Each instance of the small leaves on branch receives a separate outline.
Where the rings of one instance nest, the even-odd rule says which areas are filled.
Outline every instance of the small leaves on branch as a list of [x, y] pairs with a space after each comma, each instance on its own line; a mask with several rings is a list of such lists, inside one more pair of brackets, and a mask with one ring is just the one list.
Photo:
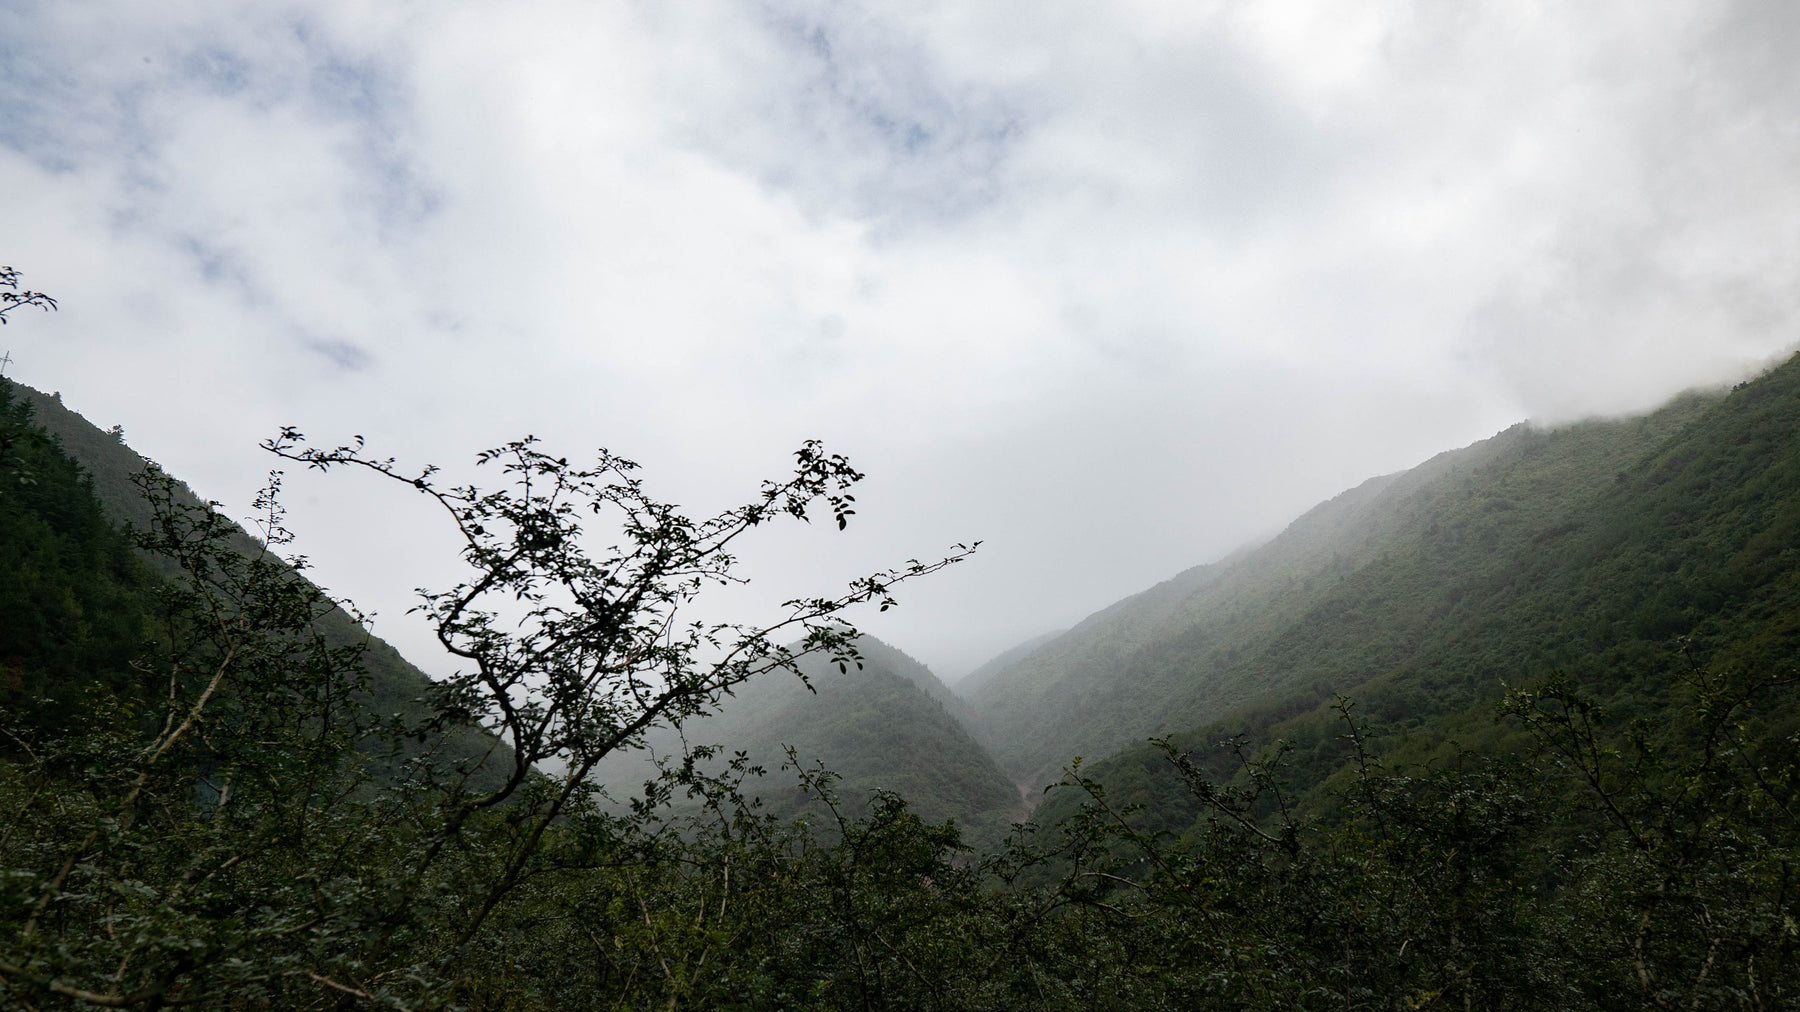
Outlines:
[[8, 314], [17, 309], [24, 307], [35, 307], [48, 312], [57, 309], [57, 300], [47, 294], [20, 288], [19, 271], [9, 266], [0, 266], [0, 324], [8, 323]]
[[[448, 590], [422, 590], [418, 610], [433, 624], [440, 645], [469, 666], [435, 686], [435, 708], [474, 719], [498, 734], [511, 749], [511, 770], [498, 787], [467, 802], [470, 812], [507, 803], [532, 826], [467, 925], [471, 937], [502, 896], [524, 877], [544, 829], [598, 790], [587, 777], [604, 756], [639, 743], [654, 725], [676, 725], [712, 710], [736, 685], [776, 669], [796, 674], [802, 657], [824, 653], [842, 667], [857, 662], [855, 629], [842, 616], [858, 605], [895, 606], [895, 586], [963, 561], [977, 546], [961, 545], [934, 563], [916, 560], [854, 580], [841, 595], [792, 599], [770, 620], [751, 624], [686, 620], [683, 611], [710, 585], [741, 584], [732, 547], [744, 533], [782, 514], [805, 522], [821, 503], [842, 529], [854, 513], [851, 487], [864, 476], [841, 455], [827, 453], [816, 440], [801, 445], [791, 476], [765, 482], [751, 500], [710, 517], [693, 518], [648, 493], [632, 461], [601, 448], [587, 467], [545, 452], [531, 435], [477, 454], [477, 466], [500, 468], [502, 487], [439, 486], [435, 467], [403, 472], [392, 458], [366, 458], [362, 437], [330, 450], [313, 446], [292, 426], [262, 444], [272, 454], [321, 471], [354, 467], [412, 487], [436, 504], [461, 535], [470, 577]], [[561, 770], [552, 788], [537, 778], [547, 769]], [[586, 526], [597, 521], [612, 538], [607, 540]]]

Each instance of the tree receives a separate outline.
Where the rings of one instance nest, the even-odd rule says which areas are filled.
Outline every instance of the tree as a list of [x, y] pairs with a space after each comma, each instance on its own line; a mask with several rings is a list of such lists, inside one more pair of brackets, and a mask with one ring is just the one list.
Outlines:
[[[353, 446], [318, 450], [290, 429], [265, 444], [276, 455], [323, 470], [357, 467], [412, 486], [438, 504], [463, 536], [469, 579], [422, 602], [443, 644], [469, 668], [431, 687], [421, 719], [372, 713], [357, 646], [329, 642], [317, 622], [334, 604], [273, 550], [286, 544], [277, 471], [259, 502], [264, 542], [246, 555], [240, 531], [212, 506], [187, 504], [158, 470], [144, 479], [157, 519], [139, 543], [173, 560], [182, 577], [160, 593], [161, 633], [139, 664], [149, 695], [93, 690], [80, 728], [60, 736], [7, 727], [16, 747], [0, 760], [0, 855], [0, 1004], [25, 1008], [210, 1006], [435, 1008], [449, 1003], [472, 952], [496, 943], [488, 924], [517, 924], [533, 901], [522, 892], [628, 859], [634, 821], [604, 814], [587, 775], [608, 752], [630, 746], [657, 722], [680, 722], [713, 706], [735, 686], [819, 652], [855, 664], [854, 630], [842, 619], [856, 605], [892, 606], [895, 585], [963, 560], [974, 548], [862, 577], [837, 596], [792, 600], [773, 620], [755, 625], [687, 621], [683, 610], [708, 586], [740, 581], [730, 549], [755, 526], [825, 511], [843, 528], [854, 511], [850, 487], [861, 477], [843, 458], [806, 443], [789, 478], [767, 483], [743, 505], [698, 521], [647, 495], [630, 462], [602, 451], [595, 466], [579, 469], [525, 439], [479, 456], [511, 483], [498, 490], [437, 487], [431, 467], [409, 475]], [[455, 759], [442, 744], [473, 724], [491, 731], [486, 757]], [[617, 542], [591, 554], [582, 526], [610, 522]]]
[[[356, 701], [363, 688], [356, 646], [333, 647], [318, 634], [315, 621], [335, 605], [266, 546], [246, 555], [239, 546], [243, 531], [210, 506], [187, 501], [171, 478], [153, 467], [139, 478], [157, 519], [138, 544], [167, 558], [180, 575], [152, 592], [159, 627], [136, 661], [138, 687], [87, 684], [81, 722], [65, 734], [29, 724], [1, 728], [15, 748], [0, 769], [0, 806], [9, 812], [0, 853], [0, 1004], [24, 1008], [74, 1004], [147, 1009], [240, 994], [278, 1004], [297, 984], [312, 990], [365, 950], [372, 931], [363, 911], [378, 911], [390, 875], [362, 875], [368, 855], [393, 849], [381, 821], [393, 811], [348, 803], [370, 785], [366, 750], [379, 745]], [[272, 486], [262, 498], [265, 537], [275, 546], [286, 540]], [[7, 713], [7, 725], [31, 714]]]
[[8, 323], [7, 315], [16, 309], [23, 307], [37, 307], [47, 312], [57, 309], [57, 301], [44, 293], [21, 289], [19, 285], [19, 273], [11, 266], [0, 266], [0, 324]]
[[[734, 686], [777, 669], [799, 676], [798, 658], [824, 651], [842, 666], [856, 662], [855, 631], [842, 616], [856, 605], [894, 606], [893, 586], [966, 559], [976, 545], [957, 545], [953, 553], [931, 564], [915, 561], [856, 580], [839, 596], [788, 600], [780, 617], [759, 625], [683, 621], [682, 610], [708, 586], [741, 582], [731, 548], [749, 530], [783, 517], [806, 521], [822, 504], [841, 530], [854, 513], [851, 489], [864, 475], [811, 440], [797, 450], [795, 472], [783, 481], [767, 481], [749, 502], [698, 521], [647, 494], [632, 462], [601, 449], [593, 466], [582, 468], [544, 452], [531, 436], [479, 454], [478, 465], [498, 465], [513, 488], [486, 492], [474, 486], [440, 488], [432, 481], [436, 468], [402, 473], [393, 461], [364, 457], [362, 441], [328, 450], [311, 446], [291, 427], [263, 445], [271, 453], [321, 471], [354, 467], [412, 486], [440, 507], [463, 538], [462, 557], [474, 573], [450, 590], [424, 593], [422, 606], [444, 648], [471, 665], [435, 687], [439, 713], [489, 726], [512, 751], [502, 784], [489, 792], [463, 797], [458, 790], [434, 848], [453, 837], [471, 815], [506, 803], [521, 829], [460, 936], [466, 942], [526, 872], [551, 825], [596, 792], [588, 776], [606, 754], [635, 745], [659, 721], [676, 725], [715, 706]], [[598, 554], [589, 554], [582, 525], [595, 520], [612, 525], [619, 540]]]

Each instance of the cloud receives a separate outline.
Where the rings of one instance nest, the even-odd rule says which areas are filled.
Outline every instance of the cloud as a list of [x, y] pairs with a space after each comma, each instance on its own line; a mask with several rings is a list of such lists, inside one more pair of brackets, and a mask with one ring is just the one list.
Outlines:
[[[1779, 3], [1346, 5], [1330, 12], [1256, 3], [616, 3], [271, 4], [213, 0], [162, 11], [125, 3], [25, 4], [0, 40], [0, 191], [9, 195], [6, 261], [64, 302], [57, 316], [9, 329], [16, 374], [108, 419], [213, 498], [247, 502], [266, 467], [253, 443], [282, 423], [368, 434], [385, 453], [455, 465], [473, 450], [530, 431], [571, 452], [602, 443], [641, 460], [668, 496], [696, 508], [727, 503], [812, 435], [853, 453], [872, 477], [857, 524], [845, 539], [775, 538], [758, 554], [750, 605], [961, 540], [988, 538], [982, 557], [917, 596], [876, 630], [950, 671], [1274, 529], [1319, 498], [1512, 423], [1644, 408], [1688, 385], [1732, 379], [1793, 344], [1800, 158], [1799, 18]], [[380, 611], [410, 650], [429, 646], [403, 619], [408, 589], [454, 573], [408, 509], [340, 506], [362, 494], [298, 482], [296, 523], [327, 582]]]
[[[1024, 128], [1025, 110], [1002, 90], [947, 74], [924, 43], [892, 18], [848, 5], [778, 4], [746, 5], [733, 34], [750, 42], [720, 48], [669, 47], [682, 56], [660, 69], [659, 84], [687, 112], [676, 135], [686, 143], [792, 197], [816, 214], [845, 214], [877, 224], [884, 232], [929, 228], [979, 212], [1002, 196], [1004, 166]], [[659, 31], [685, 33], [696, 27], [690, 23], [658, 25]]]

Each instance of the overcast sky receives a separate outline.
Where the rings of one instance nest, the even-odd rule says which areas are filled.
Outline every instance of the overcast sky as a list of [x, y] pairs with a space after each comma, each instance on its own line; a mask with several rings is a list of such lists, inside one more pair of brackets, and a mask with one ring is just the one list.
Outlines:
[[[0, 2], [0, 260], [63, 303], [59, 314], [18, 316], [0, 335], [13, 378], [50, 390], [242, 517], [270, 461], [255, 444], [287, 423], [330, 443], [362, 433], [378, 451], [465, 477], [474, 451], [529, 432], [573, 456], [603, 445], [641, 462], [652, 489], [702, 512], [746, 496], [807, 437], [822, 438], [869, 474], [852, 531], [777, 532], [744, 554], [753, 585], [734, 608], [831, 588], [859, 571], [983, 538], [978, 558], [913, 589], [868, 628], [952, 677], [1001, 650], [1278, 529], [1321, 498], [1514, 424], [1646, 409], [1685, 387], [1738, 379], [1800, 342], [1800, 3], [1615, 3], [797, 2]], [[421, 503], [353, 476], [289, 477], [294, 524], [323, 584], [378, 613], [376, 628], [430, 669], [445, 670], [405, 613], [413, 588], [457, 579], [453, 543]]]

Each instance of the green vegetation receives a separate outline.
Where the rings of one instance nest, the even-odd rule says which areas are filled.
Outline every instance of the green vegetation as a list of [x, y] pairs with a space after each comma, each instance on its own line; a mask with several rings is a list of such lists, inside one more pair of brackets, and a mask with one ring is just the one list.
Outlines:
[[[522, 441], [481, 456], [511, 482], [497, 492], [435, 487], [429, 470], [406, 476], [350, 447], [314, 449], [289, 429], [266, 445], [276, 455], [322, 469], [365, 469], [416, 488], [440, 505], [464, 537], [472, 578], [426, 602], [445, 647], [470, 664], [466, 673], [426, 686], [423, 717], [375, 712], [361, 643], [334, 645], [323, 622], [338, 610], [300, 572], [152, 468], [139, 477], [152, 521], [137, 539], [175, 578], [152, 587], [151, 636], [130, 666], [146, 677], [136, 686], [83, 682], [82, 710], [63, 725], [38, 720], [29, 706], [7, 706], [0, 780], [5, 868], [0, 880], [0, 999], [18, 1007], [220, 1005], [283, 1008], [352, 1003], [436, 1007], [488, 986], [466, 972], [495, 947], [497, 927], [535, 914], [534, 890], [675, 842], [642, 838], [657, 800], [623, 820], [601, 813], [591, 769], [654, 725], [700, 716], [731, 688], [819, 653], [853, 664], [854, 635], [839, 615], [862, 602], [891, 606], [893, 587], [962, 558], [868, 575], [837, 597], [790, 601], [788, 613], [764, 628], [682, 622], [679, 610], [705, 586], [732, 579], [731, 543], [751, 528], [782, 517], [804, 517], [822, 502], [842, 526], [858, 475], [843, 459], [803, 446], [790, 479], [768, 483], [745, 505], [697, 522], [646, 496], [630, 462], [603, 454], [597, 467], [578, 470]], [[90, 522], [100, 508], [54, 440], [26, 425], [23, 409], [8, 416], [81, 495]], [[617, 522], [617, 545], [600, 557], [585, 552], [577, 524], [596, 515]], [[259, 503], [266, 546], [286, 544], [275, 476]], [[491, 727], [486, 758], [458, 753], [458, 731]], [[691, 787], [711, 783], [690, 764], [663, 783]], [[7, 478], [29, 485], [28, 457], [14, 453]], [[39, 498], [26, 506], [55, 511], [61, 500]], [[510, 601], [504, 623], [491, 608]]]
[[[873, 637], [859, 636], [854, 642], [860, 663], [840, 668], [825, 657], [806, 657], [797, 666], [800, 677], [762, 679], [742, 685], [720, 703], [719, 712], [647, 735], [648, 752], [618, 753], [595, 771], [617, 799], [635, 797], [657, 770], [648, 757], [678, 758], [697, 745], [719, 746], [722, 755], [709, 768], [723, 766], [723, 756], [737, 754], [766, 773], [746, 788], [780, 817], [803, 817], [822, 827], [832, 823], [822, 805], [800, 787], [799, 770], [821, 765], [833, 773], [838, 792], [851, 799], [866, 799], [883, 790], [904, 797], [914, 812], [930, 821], [956, 820], [968, 840], [996, 844], [1025, 812], [1017, 791], [957, 718], [963, 705], [923, 664]], [[854, 802], [849, 809], [860, 813], [864, 806]]]
[[[1261, 548], [1187, 573], [1096, 615], [987, 681], [970, 698], [978, 734], [1015, 779], [1035, 786], [1075, 755], [1105, 756], [1154, 736], [1181, 733], [1231, 716], [1234, 729], [1268, 727], [1269, 718], [1247, 724], [1232, 715], [1252, 707], [1279, 717], [1327, 706], [1335, 691], [1363, 695], [1376, 680], [1412, 679], [1424, 694], [1444, 694], [1456, 710], [1497, 693], [1501, 683], [1566, 664], [1594, 644], [1567, 645], [1547, 624], [1567, 618], [1568, 601], [1533, 573], [1557, 565], [1568, 590], [1611, 587], [1568, 553], [1568, 543], [1633, 501], [1616, 490], [1620, 473], [1652, 457], [1711, 410], [1711, 399], [1688, 396], [1645, 418], [1540, 431], [1521, 425], [1465, 449], [1441, 455], [1410, 472], [1372, 480], [1314, 509]], [[1529, 620], [1499, 607], [1522, 601], [1541, 613]], [[1679, 624], [1658, 631], [1662, 647]], [[1634, 531], [1635, 515], [1618, 521]], [[1647, 568], [1632, 578], [1655, 579]]]
[[[1684, 399], [1645, 419], [1587, 424], [1558, 432], [1513, 434], [1513, 449], [1453, 483], [1409, 500], [1417, 511], [1404, 537], [1388, 539], [1373, 560], [1340, 576], [1298, 616], [1239, 650], [1232, 664], [1216, 664], [1216, 651], [1187, 670], [1195, 680], [1172, 739], [1191, 749], [1237, 734], [1291, 743], [1297, 784], [1320, 785], [1340, 770], [1346, 756], [1331, 709], [1335, 692], [1353, 695], [1384, 749], [1410, 762], [1454, 753], [1459, 746], [1497, 755], [1520, 747], [1522, 734], [1490, 718], [1505, 689], [1560, 670], [1622, 720], [1654, 718], [1680, 706], [1674, 690], [1696, 662], [1715, 670], [1789, 672], [1800, 640], [1800, 556], [1790, 547], [1800, 506], [1800, 360], [1794, 360], [1721, 399]], [[1134, 801], [1158, 797], [1172, 785], [1160, 751], [1139, 744], [1090, 768]], [[1146, 657], [1176, 658], [1199, 637], [1192, 634], [1144, 649]], [[1163, 825], [1184, 827], [1195, 813], [1179, 805], [1161, 805]], [[1771, 733], [1792, 731], [1792, 722], [1775, 721]], [[1622, 464], [1620, 447], [1636, 449]]]
[[0, 706], [31, 716], [32, 723], [61, 725], [70, 717], [89, 682], [117, 691], [139, 680], [131, 666], [149, 638], [153, 580], [134, 555], [129, 541], [108, 523], [96, 501], [91, 481], [31, 419], [31, 405], [14, 397], [12, 384], [0, 379], [0, 571], [6, 578], [0, 581]]
[[[142, 531], [152, 528], [158, 519], [137, 480], [152, 464], [127, 446], [119, 429], [103, 430], [63, 404], [59, 394], [46, 394], [18, 383], [9, 384], [12, 396], [29, 408], [31, 418], [92, 481], [92, 492], [113, 524]], [[431, 684], [429, 678], [384, 641], [371, 635], [356, 616], [341, 608], [333, 608], [315, 621], [316, 628], [333, 647], [358, 646], [362, 651], [361, 662], [368, 672], [369, 707], [375, 712], [418, 721], [427, 714], [421, 699]], [[494, 743], [483, 733], [461, 725], [452, 732], [451, 750], [466, 758], [483, 756]], [[263, 552], [263, 545], [235, 525], [224, 532], [228, 543], [241, 554], [254, 555]], [[170, 495], [185, 509], [208, 506], [184, 484], [165, 474]], [[172, 560], [153, 554], [139, 553], [144, 563], [165, 579], [177, 579], [182, 575]]]
[[[1041, 646], [979, 686], [974, 707], [988, 732], [1035, 713], [1046, 741], [1008, 740], [1011, 768], [1031, 773], [1088, 718], [1094, 743], [1171, 725], [1176, 733], [1094, 762], [1070, 762], [1030, 822], [1000, 830], [1015, 791], [960, 723], [963, 708], [923, 666], [845, 625], [846, 614], [966, 555], [869, 575], [837, 596], [800, 599], [768, 626], [692, 623], [686, 609], [705, 587], [734, 578], [730, 547], [761, 524], [823, 512], [844, 525], [855, 469], [807, 443], [790, 474], [715, 517], [693, 519], [648, 495], [631, 462], [608, 454], [584, 468], [521, 440], [480, 456], [499, 486], [450, 488], [349, 447], [315, 448], [289, 429], [265, 446], [286, 461], [403, 483], [431, 499], [462, 536], [468, 579], [425, 598], [424, 610], [464, 671], [438, 683], [388, 664], [345, 612], [274, 552], [287, 544], [275, 475], [260, 502], [257, 540], [126, 449], [0, 382], [0, 1008], [13, 1009], [934, 1009], [1591, 1009], [1800, 1007], [1800, 687], [1791, 659], [1800, 626], [1800, 359], [1720, 399], [1686, 399], [1647, 419], [1507, 434], [1339, 496], [1260, 549], [1180, 576]], [[594, 774], [663, 734], [687, 741], [629, 797], [608, 798]], [[106, 488], [133, 471], [139, 495], [112, 501]], [[130, 539], [107, 523], [107, 508], [137, 518]], [[73, 434], [59, 439], [35, 425], [32, 406]]]

